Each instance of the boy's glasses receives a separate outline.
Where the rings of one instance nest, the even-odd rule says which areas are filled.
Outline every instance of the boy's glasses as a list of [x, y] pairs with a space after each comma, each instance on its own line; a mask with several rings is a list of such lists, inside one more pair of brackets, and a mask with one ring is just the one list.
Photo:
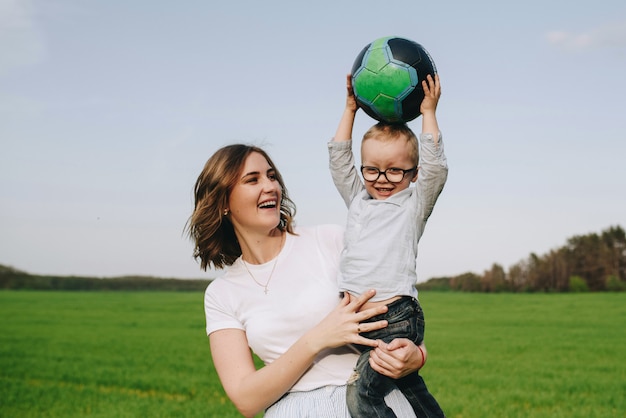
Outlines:
[[371, 182], [376, 182], [382, 174], [389, 182], [394, 183], [398, 183], [402, 182], [405, 176], [410, 173], [414, 172], [417, 168], [417, 166], [409, 169], [402, 169], [393, 167], [382, 171], [376, 167], [368, 166], [361, 166], [361, 172], [365, 180]]

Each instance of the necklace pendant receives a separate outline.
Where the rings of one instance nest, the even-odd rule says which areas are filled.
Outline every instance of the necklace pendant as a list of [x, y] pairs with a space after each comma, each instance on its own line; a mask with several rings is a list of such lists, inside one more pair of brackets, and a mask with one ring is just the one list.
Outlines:
[[[272, 268], [270, 272], [269, 276], [264, 284], [258, 281], [254, 276], [248, 267], [247, 263], [243, 260], [243, 256], [241, 257], [241, 261], [244, 267], [249, 275], [257, 285], [263, 288], [265, 296], [269, 292], [268, 286], [272, 277], [277, 264], [280, 253], [280, 249], [278, 254], [276, 256]], [[281, 250], [286, 238], [286, 233], [283, 233], [281, 245]]]

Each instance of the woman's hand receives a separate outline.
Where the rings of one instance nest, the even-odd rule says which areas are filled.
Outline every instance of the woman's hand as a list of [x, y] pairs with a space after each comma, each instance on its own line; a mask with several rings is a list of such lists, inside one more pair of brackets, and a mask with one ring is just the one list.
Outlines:
[[422, 343], [419, 347], [410, 340], [403, 338], [397, 338], [387, 344], [379, 340], [375, 349], [371, 350], [369, 362], [372, 368], [376, 371], [391, 378], [396, 379], [403, 377], [420, 369], [426, 361], [427, 357], [426, 346]]
[[386, 327], [388, 323], [384, 320], [373, 322], [362, 323], [366, 320], [374, 316], [387, 312], [387, 306], [383, 305], [378, 307], [359, 311], [366, 302], [372, 298], [375, 294], [375, 290], [371, 290], [358, 297], [351, 297], [347, 292], [337, 307], [332, 311], [315, 327], [310, 331], [308, 340], [311, 344], [314, 342], [320, 346], [313, 348], [318, 352], [326, 348], [333, 348], [349, 344], [359, 344], [374, 347], [378, 345], [378, 341], [365, 338], [359, 334], [365, 332], [376, 330]]

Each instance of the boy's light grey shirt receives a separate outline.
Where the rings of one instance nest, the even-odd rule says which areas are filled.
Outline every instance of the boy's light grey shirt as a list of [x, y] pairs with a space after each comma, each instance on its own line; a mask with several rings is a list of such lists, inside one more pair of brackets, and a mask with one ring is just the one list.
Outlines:
[[348, 207], [348, 215], [340, 266], [339, 289], [357, 295], [371, 289], [376, 289], [376, 296], [370, 301], [381, 301], [400, 295], [417, 297], [415, 286], [417, 282], [416, 263], [419, 240], [436, 201], [446, 182], [448, 170], [441, 133], [436, 146], [432, 134], [422, 134], [419, 139], [420, 149], [420, 163], [416, 184], [384, 200], [373, 199], [367, 192], [355, 164], [351, 141], [328, 142], [331, 175], [336, 186]]

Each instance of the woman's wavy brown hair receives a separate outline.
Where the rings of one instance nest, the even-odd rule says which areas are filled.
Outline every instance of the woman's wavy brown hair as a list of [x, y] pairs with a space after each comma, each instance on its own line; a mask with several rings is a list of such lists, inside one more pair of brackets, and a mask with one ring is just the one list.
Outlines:
[[223, 147], [213, 154], [206, 163], [196, 182], [194, 190], [195, 200], [194, 210], [186, 225], [187, 232], [190, 238], [195, 244], [193, 256], [196, 260], [200, 260], [201, 269], [205, 270], [209, 267], [221, 268], [232, 265], [241, 254], [241, 249], [235, 234], [233, 226], [224, 212], [228, 207], [230, 193], [239, 180], [246, 160], [249, 155], [255, 152], [261, 154], [275, 171], [276, 178], [280, 185], [282, 192], [282, 196], [280, 204], [280, 221], [277, 228], [292, 234], [296, 207], [289, 197], [282, 176], [266, 152], [259, 147], [241, 144], [234, 144]]

